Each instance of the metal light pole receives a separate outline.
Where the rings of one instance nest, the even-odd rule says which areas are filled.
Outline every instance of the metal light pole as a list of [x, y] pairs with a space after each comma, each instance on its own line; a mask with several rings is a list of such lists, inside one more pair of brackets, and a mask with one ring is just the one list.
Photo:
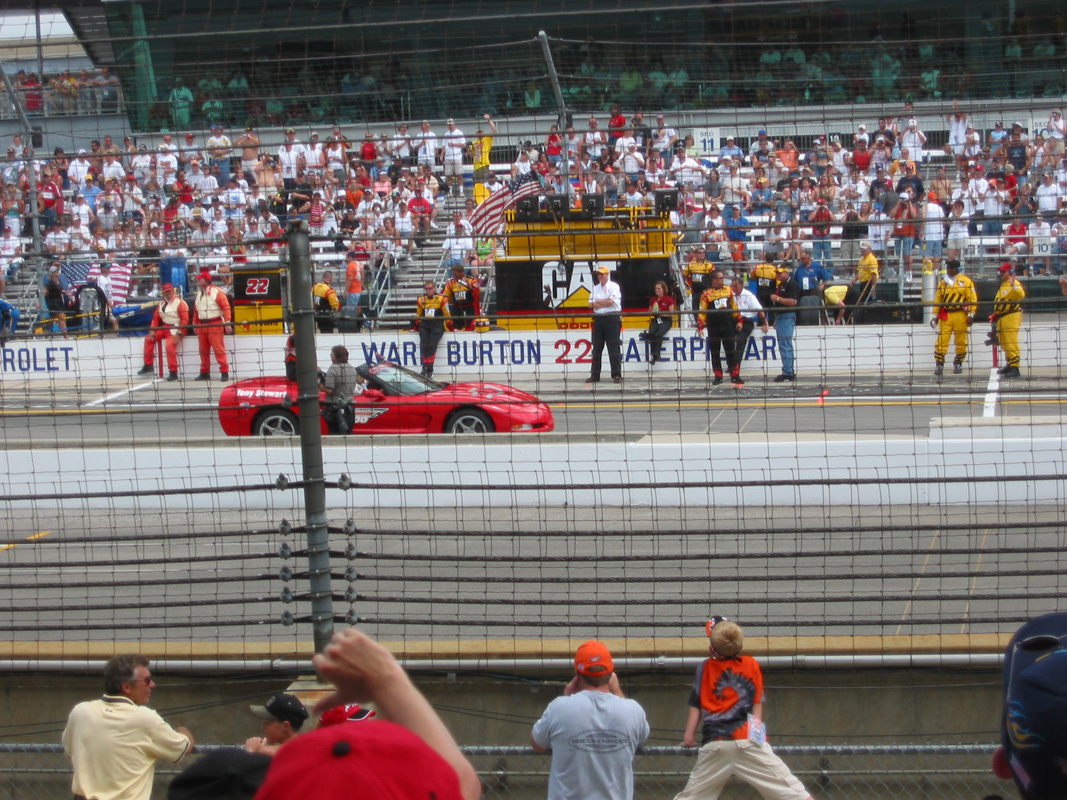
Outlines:
[[290, 222], [287, 230], [292, 324], [297, 368], [298, 402], [305, 505], [306, 534], [309, 574], [309, 589], [315, 651], [321, 653], [333, 636], [333, 614], [322, 444], [315, 341], [315, 329], [309, 232], [306, 221], [298, 219]]

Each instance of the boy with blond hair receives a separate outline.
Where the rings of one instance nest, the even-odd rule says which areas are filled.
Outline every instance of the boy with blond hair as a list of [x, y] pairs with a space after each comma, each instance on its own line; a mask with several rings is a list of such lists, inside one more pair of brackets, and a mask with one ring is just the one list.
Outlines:
[[729, 779], [735, 777], [751, 785], [767, 800], [811, 800], [810, 795], [767, 743], [762, 718], [764, 695], [761, 669], [755, 659], [741, 654], [743, 646], [743, 631], [738, 625], [722, 617], [714, 617], [704, 626], [709, 639], [710, 658], [698, 666], [689, 701], [689, 714], [682, 745], [686, 747], [695, 747], [698, 725], [701, 730], [701, 745], [697, 762], [684, 789], [674, 800], [716, 800]]

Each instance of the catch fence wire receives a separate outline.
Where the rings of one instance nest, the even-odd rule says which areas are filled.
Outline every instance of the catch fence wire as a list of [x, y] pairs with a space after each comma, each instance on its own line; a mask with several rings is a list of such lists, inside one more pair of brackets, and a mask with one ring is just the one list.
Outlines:
[[[578, 191], [565, 211], [513, 210], [480, 277], [489, 332], [446, 332], [438, 351], [434, 380], [515, 387], [549, 406], [552, 433], [327, 435], [323, 449], [334, 626], [359, 625], [402, 657], [451, 726], [492, 704], [455, 701], [456, 676], [509, 699], [485, 746], [468, 748], [492, 798], [543, 797], [548, 761], [519, 747], [552, 692], [536, 683], [563, 675], [576, 643], [596, 636], [610, 643], [632, 694], [656, 710], [658, 689], [684, 697], [692, 664], [707, 652], [701, 624], [712, 613], [738, 620], [778, 691], [809, 667], [909, 668], [906, 677], [876, 678], [894, 690], [913, 686], [918, 667], [990, 669], [1014, 629], [1065, 601], [1064, 308], [1051, 232], [1031, 228], [1039, 202], [1022, 190], [1018, 212], [977, 217], [960, 256], [980, 300], [962, 372], [934, 376], [931, 291], [944, 276], [916, 247], [910, 271], [891, 236], [876, 297], [846, 325], [832, 325], [839, 307], [805, 309], [796, 334], [797, 382], [774, 382], [783, 367], [777, 332], [755, 329], [739, 369], [745, 385], [716, 384], [681, 269], [698, 240], [728, 273], [748, 276], [769, 241], [810, 243], [811, 225], [748, 210], [747, 244], [735, 262], [702, 179], [688, 191], [682, 180], [671, 216], [648, 205], [593, 214]], [[68, 159], [111, 135], [144, 198], [143, 226], [50, 253], [46, 229], [35, 239], [23, 152], [0, 164], [14, 185], [23, 265], [8, 277], [5, 296], [22, 314], [0, 353], [0, 668], [90, 671], [117, 650], [140, 650], [177, 673], [226, 672], [276, 688], [305, 669], [313, 649], [299, 441], [294, 437], [226, 436], [219, 417], [270, 400], [265, 393], [222, 400], [234, 381], [284, 375], [289, 255], [268, 224], [227, 212], [207, 243], [189, 232], [151, 237], [170, 195], [155, 177], [166, 131], [181, 162], [204, 158], [214, 122], [235, 141], [249, 123], [272, 159], [288, 138], [328, 140], [336, 121], [351, 150], [320, 189], [344, 208], [347, 171], [357, 172], [367, 134], [377, 144], [426, 119], [440, 139], [451, 116], [470, 142], [488, 112], [497, 126], [489, 167], [506, 182], [522, 150], [541, 149], [560, 120], [584, 137], [591, 113], [606, 132], [611, 104], [653, 126], [660, 111], [705, 171], [719, 170], [728, 135], [746, 152], [762, 128], [781, 145], [791, 137], [808, 165], [819, 135], [851, 147], [860, 126], [915, 115], [928, 140], [914, 159], [927, 189], [947, 201], [965, 180], [945, 146], [955, 99], [985, 138], [1017, 120], [1034, 143], [1062, 98], [1062, 69], [1038, 54], [1053, 12], [1039, 5], [1009, 21], [999, 7], [988, 17], [996, 33], [976, 52], [982, 7], [942, 2], [889, 20], [863, 8], [806, 17], [803, 29], [778, 5], [633, 4], [632, 14], [504, 2], [492, 9], [502, 32], [485, 35], [486, 16], [435, 4], [350, 11], [237, 5], [225, 19], [159, 3], [68, 14], [87, 57], [47, 58], [43, 89], [19, 89], [38, 174], [60, 146]], [[993, 725], [960, 723], [949, 713], [918, 731], [872, 718], [817, 727], [801, 717], [775, 720], [776, 746], [816, 796], [972, 797], [1004, 789], [988, 776]], [[447, 184], [438, 163], [435, 225], [407, 253], [380, 234], [311, 233], [314, 281], [330, 271], [343, 308], [315, 338], [317, 368], [327, 368], [332, 345], [344, 344], [356, 365], [392, 361], [419, 372], [419, 338], [410, 326], [424, 281], [448, 279], [443, 249], [448, 221], [477, 191], [469, 154], [460, 186]], [[153, 349], [154, 372], [143, 376], [145, 331], [164, 282], [183, 275], [190, 303], [200, 269], [246, 300], [250, 280], [279, 293], [280, 305], [243, 303], [227, 343], [230, 383], [194, 380], [200, 370], [196, 327], [179, 347], [179, 380], [169, 382], [165, 351]], [[0, 736], [34, 752], [0, 749], [0, 796], [52, 795], [70, 785], [66, 760], [43, 745], [63, 723], [12, 723]], [[119, 336], [106, 331], [93, 292], [83, 290], [66, 338], [44, 308], [40, 285], [53, 261], [70, 282], [104, 261], [131, 269]], [[592, 338], [585, 300], [600, 262], [623, 284], [623, 383], [590, 383]], [[1000, 377], [1005, 354], [985, 344], [999, 265], [1009, 260], [1024, 286], [1021, 379]], [[679, 720], [671, 715], [636, 761], [638, 797], [669, 796], [684, 784], [693, 756], [675, 751]], [[660, 364], [651, 364], [643, 333], [654, 271], [681, 299]], [[829, 259], [836, 285], [850, 282], [861, 231], [832, 226]], [[344, 312], [348, 248], [366, 244], [362, 316]], [[32, 21], [3, 57], [6, 72], [39, 71]], [[570, 119], [559, 119], [538, 30], [546, 31]], [[52, 84], [66, 65], [78, 76], [84, 62], [90, 80], [74, 98]], [[404, 424], [413, 428], [453, 407], [427, 395]], [[394, 188], [370, 185], [358, 191], [392, 212]], [[960, 750], [891, 749], [903, 740], [960, 743]], [[1015, 246], [994, 224], [1025, 224], [1027, 252]], [[20, 126], [4, 102], [0, 154]], [[187, 118], [173, 93], [176, 77], [191, 89]], [[695, 224], [683, 214], [689, 198], [705, 216]], [[739, 172], [746, 185], [760, 177], [749, 162]], [[285, 228], [286, 208], [268, 204]], [[1018, 64], [1001, 55], [1018, 43]]]
[[[544, 29], [571, 123], [584, 138], [590, 113], [607, 132], [611, 103], [654, 128], [660, 110], [704, 171], [720, 171], [727, 136], [747, 152], [762, 128], [781, 146], [791, 137], [810, 166], [816, 136], [839, 137], [849, 150], [860, 127], [915, 115], [928, 140], [913, 157], [931, 190], [944, 166], [949, 199], [964, 179], [945, 143], [957, 105], [987, 137], [1016, 120], [1035, 145], [1059, 100], [1044, 94], [1054, 77], [1036, 54], [1048, 8], [992, 20], [998, 42], [1021, 45], [1022, 59], [1008, 72], [999, 45], [968, 53], [956, 30], [982, 24], [978, 6], [944, 3], [887, 21], [856, 8], [838, 18], [810, 15], [802, 32], [766, 6], [633, 5], [633, 15], [507, 4], [495, 10], [501, 33], [477, 35], [465, 10], [426, 5], [417, 21], [375, 5], [328, 21], [325, 6], [294, 17], [259, 5], [208, 18], [162, 3], [67, 14], [86, 56], [49, 54], [42, 88], [16, 86], [16, 99], [29, 115], [35, 174], [75, 158], [99, 142], [112, 141], [146, 204], [143, 219], [53, 253], [47, 227], [35, 238], [24, 151], [1, 164], [13, 186], [23, 265], [9, 273], [5, 295], [23, 317], [2, 348], [3, 569], [12, 653], [57, 653], [62, 629], [92, 640], [194, 641], [212, 650], [284, 657], [308, 652], [300, 459], [294, 438], [224, 435], [219, 416], [253, 406], [250, 398], [222, 401], [226, 385], [284, 372], [287, 259], [283, 239], [266, 237], [274, 200], [257, 223], [229, 198], [207, 242], [184, 200], [177, 224], [162, 211], [170, 194], [157, 178], [168, 147], [185, 166], [211, 167], [210, 124], [222, 124], [233, 142], [250, 122], [261, 154], [276, 159], [288, 136], [327, 143], [336, 122], [349, 146], [337, 171], [308, 181], [339, 205], [377, 198], [393, 213], [395, 182], [345, 195], [347, 173], [363, 167], [368, 130], [375, 147], [426, 119], [441, 141], [450, 115], [471, 141], [489, 113], [497, 126], [489, 168], [507, 181], [522, 150], [543, 148], [559, 112], [538, 32]], [[840, 637], [851, 650], [908, 649], [930, 633], [963, 650], [995, 652], [988, 640], [1062, 600], [1063, 306], [1050, 234], [1028, 232], [1025, 254], [987, 224], [1035, 221], [1025, 190], [1019, 212], [976, 219], [961, 256], [981, 300], [962, 372], [933, 375], [932, 290], [944, 276], [915, 249], [910, 270], [891, 236], [875, 303], [856, 309], [852, 325], [833, 325], [839, 306], [805, 308], [796, 335], [798, 380], [779, 384], [782, 347], [774, 330], [754, 330], [739, 371], [745, 385], [715, 384], [682, 269], [698, 242], [729, 275], [748, 276], [774, 235], [775, 214], [747, 210], [746, 245], [736, 262], [702, 176], [691, 189], [672, 177], [681, 206], [594, 209], [576, 192], [568, 210], [513, 209], [480, 276], [489, 331], [445, 333], [433, 375], [443, 383], [480, 382], [525, 390], [551, 409], [555, 431], [476, 436], [412, 433], [327, 438], [325, 447], [335, 617], [414, 648], [440, 641], [495, 650], [500, 640], [530, 638], [534, 654], [558, 656], [576, 637], [689, 638], [699, 618], [726, 608], [757, 637], [787, 637], [778, 653], [830, 651], [821, 635]], [[419, 337], [409, 329], [424, 281], [448, 279], [443, 249], [448, 221], [480, 192], [467, 154], [460, 188], [436, 165], [435, 227], [418, 236], [311, 232], [314, 280], [329, 272], [344, 305], [348, 248], [360, 241], [367, 250], [360, 314], [323, 313], [315, 366], [326, 369], [332, 344], [345, 344], [357, 365], [391, 361], [420, 370]], [[144, 332], [165, 281], [184, 276], [188, 301], [201, 269], [244, 299], [228, 347], [231, 381], [194, 382], [200, 368], [195, 327], [179, 348], [179, 380], [171, 382], [161, 347], [144, 376]], [[66, 338], [42, 303], [41, 280], [54, 261], [73, 292], [100, 262], [131, 271], [118, 337], [104, 330], [95, 293], [83, 289]], [[624, 285], [623, 382], [590, 384], [592, 339], [585, 300], [600, 262]], [[985, 344], [999, 264], [1013, 263], [1024, 286], [1021, 380], [998, 377], [1004, 354]], [[652, 278], [661, 274], [682, 301], [658, 365], [643, 340]], [[828, 260], [838, 286], [851, 281], [859, 237], [834, 224]], [[5, 55], [5, 71], [36, 70], [35, 25], [31, 15]], [[791, 217], [782, 224], [786, 242], [810, 243], [811, 225]], [[929, 84], [938, 68], [943, 82], [964, 60], [972, 69], [966, 86]], [[430, 396], [404, 424], [415, 428], [445, 408]], [[277, 290], [281, 305], [255, 304], [249, 282]], [[178, 77], [194, 97], [186, 115], [173, 90]], [[17, 128], [14, 102], [3, 109], [8, 141]], [[71, 68], [78, 94], [61, 91], [62, 68]], [[77, 210], [77, 185], [63, 188], [65, 204]], [[745, 185], [759, 177], [751, 161], [739, 170]], [[705, 218], [686, 219], [688, 198]], [[240, 146], [227, 167], [240, 173]]]

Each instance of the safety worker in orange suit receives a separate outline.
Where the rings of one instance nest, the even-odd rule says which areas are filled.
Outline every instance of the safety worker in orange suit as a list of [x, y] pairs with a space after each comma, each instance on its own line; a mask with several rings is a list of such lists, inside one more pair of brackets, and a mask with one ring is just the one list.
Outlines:
[[162, 287], [163, 299], [157, 307], [152, 318], [144, 349], [144, 366], [137, 372], [139, 376], [153, 373], [154, 355], [158, 341], [164, 344], [169, 372], [168, 381], [178, 381], [178, 368], [177, 347], [183, 338], [190, 321], [190, 313], [187, 303], [175, 290], [171, 283], [165, 283]]
[[229, 381], [229, 370], [224, 338], [227, 327], [232, 321], [231, 307], [227, 297], [221, 289], [212, 285], [212, 275], [205, 270], [197, 276], [198, 289], [194, 303], [194, 324], [203, 327], [197, 327], [201, 365], [197, 381], [210, 381], [210, 355], [213, 351], [221, 373], [220, 377], [222, 381]]
[[934, 317], [931, 321], [931, 327], [939, 331], [935, 347], [935, 376], [942, 376], [950, 338], [954, 336], [955, 350], [953, 374], [961, 374], [968, 350], [969, 328], [973, 323], [978, 301], [973, 281], [961, 272], [961, 263], [957, 260], [951, 259], [946, 262], [946, 275], [939, 284], [935, 297]]
[[1026, 296], [1022, 285], [1016, 278], [1011, 264], [1006, 263], [997, 268], [1002, 282], [994, 298], [993, 313], [989, 318], [990, 322], [995, 324], [997, 338], [1007, 360], [1007, 365], [997, 371], [1006, 378], [1021, 378], [1019, 367], [1021, 356], [1019, 341], [1019, 331], [1021, 326], [1022, 310], [1021, 302]]

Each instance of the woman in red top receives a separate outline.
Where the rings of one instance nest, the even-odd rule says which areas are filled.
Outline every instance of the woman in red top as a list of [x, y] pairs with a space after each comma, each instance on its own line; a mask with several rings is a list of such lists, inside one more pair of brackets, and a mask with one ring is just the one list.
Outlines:
[[319, 236], [323, 235], [323, 227], [325, 222], [326, 210], [326, 205], [322, 200], [321, 193], [317, 191], [314, 193], [308, 209], [308, 219], [309, 229], [312, 236]]
[[543, 178], [547, 178], [551, 171], [551, 164], [546, 153], [541, 153], [537, 161], [533, 166], [532, 170]]
[[360, 150], [360, 159], [365, 170], [369, 171], [374, 164], [378, 156], [377, 147], [372, 133], [368, 131], [362, 144]]
[[172, 195], [177, 196], [180, 202], [188, 207], [192, 207], [193, 203], [193, 187], [186, 179], [184, 170], [178, 169], [175, 179], [171, 186]]
[[27, 77], [26, 81], [18, 87], [19, 91], [25, 92], [25, 109], [28, 116], [38, 116], [42, 114], [43, 110], [43, 87], [35, 73], [30, 73]]
[[354, 169], [353, 176], [358, 185], [365, 190], [372, 190], [373, 183], [369, 173], [362, 164], [357, 164]]
[[168, 233], [174, 230], [177, 225], [180, 224], [179, 205], [179, 197], [173, 194], [169, 199], [163, 211], [163, 228], [164, 232]]
[[662, 280], [656, 282], [654, 289], [655, 293], [650, 302], [649, 310], [653, 315], [650, 321], [648, 331], [645, 337], [649, 343], [651, 353], [650, 360], [653, 364], [661, 360], [662, 347], [664, 338], [672, 327], [673, 323], [672, 313], [675, 308], [675, 299], [670, 296], [667, 284]]
[[41, 213], [46, 225], [53, 226], [64, 213], [64, 196], [55, 175], [55, 171], [49, 164], [42, 169], [40, 181], [37, 186], [38, 200], [41, 205]]
[[1005, 246], [1004, 253], [1006, 257], [1012, 258], [1026, 255], [1028, 250], [1028, 227], [1022, 216], [1013, 216], [1011, 223], [1008, 226], [1005, 233]]
[[852, 153], [853, 164], [861, 174], [867, 174], [871, 168], [872, 153], [867, 147], [865, 143], [861, 140]]
[[562, 159], [562, 138], [559, 133], [557, 125], [551, 125], [549, 133], [546, 138], [544, 151], [547, 155], [550, 162], [558, 165]]

